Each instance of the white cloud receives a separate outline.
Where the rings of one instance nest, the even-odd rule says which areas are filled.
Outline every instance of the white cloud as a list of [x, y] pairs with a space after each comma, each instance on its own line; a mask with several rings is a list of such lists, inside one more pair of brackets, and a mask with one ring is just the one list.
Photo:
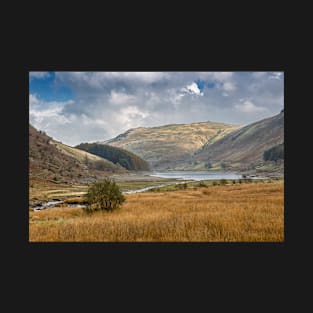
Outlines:
[[128, 105], [134, 102], [136, 99], [133, 95], [129, 95], [125, 93], [119, 92], [114, 91], [116, 90], [112, 90], [111, 93], [110, 97], [111, 95], [110, 101], [112, 104], [123, 105]]
[[63, 101], [45, 101], [41, 99], [40, 98], [37, 94], [30, 94], [29, 97], [29, 104], [30, 110], [32, 110], [37, 112], [54, 111], [52, 110], [57, 109], [61, 112], [63, 108], [67, 105], [71, 105], [75, 102], [73, 100]]
[[70, 84], [73, 88], [80, 88], [87, 89], [85, 88], [100, 89], [111, 88], [115, 86], [119, 83], [126, 84], [142, 84], [140, 85], [150, 84], [167, 79], [169, 76], [169, 74], [165, 72], [56, 72], [56, 80], [61, 83], [66, 83]]
[[226, 81], [233, 77], [233, 72], [212, 72], [212, 75], [215, 80], [220, 81]]
[[32, 124], [37, 125], [46, 122], [45, 126], [46, 125], [47, 125], [54, 119], [55, 119], [63, 124], [67, 123], [70, 121], [62, 115], [61, 116], [62, 111], [62, 107], [55, 107], [53, 108], [49, 108], [44, 110], [38, 111], [34, 109], [30, 109], [30, 120]]
[[41, 100], [35, 95], [30, 95], [29, 99], [30, 105], [29, 118], [30, 116], [30, 123], [36, 127], [45, 128], [54, 123], [59, 126], [70, 123], [70, 121], [67, 117], [63, 115], [63, 107], [74, 102], [72, 100], [64, 102], [45, 102]]
[[62, 133], [65, 127], [69, 126], [72, 127], [72, 124], [76, 116], [66, 116], [63, 111], [64, 107], [68, 105], [72, 105], [75, 101], [71, 100], [63, 102], [51, 101], [49, 102], [41, 100], [37, 95], [31, 94], [29, 96], [29, 121], [35, 128], [46, 131], [49, 136], [55, 136], [55, 138], [62, 139], [63, 135]]
[[207, 80], [211, 80], [215, 81], [224, 82], [229, 80], [233, 77], [234, 73], [235, 72], [196, 72], [198, 77], [201, 79]]
[[251, 76], [252, 76], [253, 78], [260, 79], [266, 76], [267, 74], [267, 72], [253, 72]]
[[105, 138], [103, 134], [100, 140], [108, 139], [113, 137], [131, 128], [139, 127], [145, 124], [145, 119], [149, 117], [149, 113], [144, 111], [140, 109], [136, 105], [125, 106], [116, 111], [108, 111], [108, 120], [111, 122], [105, 128], [107, 132], [107, 137]]
[[283, 74], [282, 72], [271, 72], [271, 75], [270, 73], [269, 79], [281, 79]]
[[236, 87], [234, 83], [232, 82], [226, 82], [224, 83], [223, 84], [223, 89], [226, 91], [232, 91], [236, 90]]
[[245, 113], [251, 113], [262, 112], [266, 110], [266, 108], [258, 106], [255, 105], [252, 101], [248, 100], [244, 100], [240, 102], [242, 103], [240, 104], [236, 104], [235, 107], [238, 110]]
[[34, 79], [35, 78], [40, 79], [44, 79], [50, 77], [50, 76], [49, 72], [29, 72], [29, 75], [30, 79]]
[[163, 72], [131, 72], [121, 73], [121, 72], [117, 74], [122, 78], [133, 79], [141, 81], [141, 82], [150, 83], [156, 82], [167, 78], [170, 76], [167, 73]]
[[[187, 123], [207, 120], [237, 124], [246, 124], [278, 113], [284, 106], [283, 89], [283, 75], [278, 75], [281, 79], [268, 79], [274, 74], [271, 72], [56, 72], [54, 86], [56, 92], [58, 86], [70, 88], [75, 97], [75, 101], [61, 102], [46, 102], [41, 100], [40, 95], [30, 94], [30, 122], [37, 123], [37, 127], [59, 140], [71, 145], [83, 142], [102, 141], [114, 137], [130, 128], [137, 127], [150, 127], [172, 123]], [[200, 91], [197, 81], [204, 83], [204, 90]]]
[[[216, 83], [218, 89], [219, 88], [227, 92], [235, 91], [237, 89], [236, 84], [234, 81], [234, 72], [201, 72], [199, 75], [200, 79], [207, 80]], [[223, 96], [228, 95], [227, 93], [222, 93]]]
[[138, 107], [134, 106], [128, 106], [126, 107], [121, 109], [118, 114], [118, 118], [123, 126], [123, 124], [127, 124], [131, 127], [134, 127], [131, 125], [137, 124], [136, 121], [137, 118], [139, 118], [143, 119], [147, 117], [149, 115], [148, 114], [140, 110]]
[[194, 94], [196, 95], [203, 96], [203, 94], [198, 87], [198, 85], [194, 82], [189, 85], [183, 88], [182, 87], [182, 91], [190, 94]]
[[37, 96], [36, 94], [30, 94], [29, 97], [29, 104], [30, 108], [35, 107], [33, 106], [38, 106], [42, 103], [41, 102]]

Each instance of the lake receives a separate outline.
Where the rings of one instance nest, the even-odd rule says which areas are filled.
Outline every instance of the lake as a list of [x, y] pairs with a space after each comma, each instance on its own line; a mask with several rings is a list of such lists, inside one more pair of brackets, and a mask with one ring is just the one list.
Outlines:
[[165, 178], [179, 179], [184, 180], [196, 180], [194, 181], [209, 180], [230, 179], [230, 180], [237, 179], [242, 179], [242, 175], [233, 173], [221, 173], [215, 172], [217, 173], [202, 171], [172, 171], [168, 172], [155, 172], [149, 176], [151, 176]]

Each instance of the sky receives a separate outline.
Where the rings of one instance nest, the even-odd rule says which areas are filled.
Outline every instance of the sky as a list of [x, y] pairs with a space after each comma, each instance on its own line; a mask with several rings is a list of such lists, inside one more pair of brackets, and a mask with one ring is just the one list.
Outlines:
[[45, 131], [48, 135], [59, 141], [72, 146], [85, 142], [103, 141], [114, 137], [131, 128], [142, 127], [151, 127], [172, 124], [212, 121], [240, 125], [244, 125], [278, 114], [284, 107], [284, 72], [278, 72], [40, 72], [29, 72], [29, 120], [32, 125], [39, 130]]

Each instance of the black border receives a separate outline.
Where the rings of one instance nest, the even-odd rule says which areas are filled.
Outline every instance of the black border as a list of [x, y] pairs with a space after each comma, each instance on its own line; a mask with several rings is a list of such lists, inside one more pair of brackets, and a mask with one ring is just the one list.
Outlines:
[[[51, 50], [47, 42], [37, 51], [32, 51], [14, 64], [11, 79], [12, 86], [11, 95], [15, 97], [10, 106], [15, 117], [14, 124], [17, 130], [10, 140], [14, 144], [9, 147], [14, 152], [14, 168], [11, 183], [15, 185], [18, 178], [18, 187], [11, 197], [12, 201], [8, 205], [12, 208], [11, 219], [14, 223], [14, 229], [12, 246], [14, 255], [23, 258], [27, 264], [50, 264], [56, 260], [63, 259], [65, 263], [74, 262], [81, 264], [92, 260], [97, 263], [101, 261], [114, 265], [122, 263], [121, 258], [127, 262], [142, 264], [144, 259], [149, 263], [161, 259], [164, 265], [167, 261], [174, 267], [176, 263], [187, 265], [189, 261], [192, 266], [203, 265], [206, 261], [217, 267], [226, 266], [231, 262], [243, 270], [242, 263], [249, 268], [253, 264], [269, 266], [271, 261], [275, 267], [280, 263], [284, 263], [289, 252], [296, 248], [295, 231], [293, 224], [294, 214], [289, 206], [290, 200], [286, 198], [289, 188], [286, 183], [290, 181], [288, 169], [290, 160], [288, 144], [290, 133], [285, 127], [285, 151], [286, 155], [285, 168], [285, 242], [281, 243], [129, 243], [28, 243], [28, 209], [28, 171], [28, 71], [44, 70], [67, 71], [71, 70], [82, 71], [90, 70], [119, 71], [266, 71], [285, 71], [285, 123], [292, 115], [289, 104], [291, 68], [284, 57], [284, 47], [259, 50], [254, 46], [250, 49], [238, 49], [230, 50], [228, 46], [222, 44], [219, 50], [195, 46], [181, 54], [181, 45], [156, 52], [151, 46], [142, 51], [126, 50], [119, 44], [114, 51], [105, 48], [74, 54], [77, 50], [81, 51], [81, 46], [74, 45], [61, 51]], [[49, 51], [48, 55], [42, 51]], [[126, 46], [130, 43], [125, 41]]]
[[[244, 7], [237, 2], [221, 4], [210, 2], [208, 6], [201, 3], [179, 3], [171, 8], [170, 3], [148, 3], [137, 7], [134, 2], [105, 3], [97, 6], [76, 3], [67, 9], [65, 2], [59, 7], [57, 3], [32, 6], [4, 6], [6, 19], [3, 25], [2, 60], [8, 71], [4, 78], [5, 82], [2, 121], [2, 144], [6, 153], [2, 153], [5, 178], [3, 215], [3, 270], [6, 275], [4, 299], [11, 307], [29, 304], [30, 309], [59, 309], [66, 307], [72, 310], [76, 307], [90, 311], [95, 307], [104, 310], [111, 304], [114, 309], [123, 306], [150, 309], [182, 308], [191, 311], [213, 310], [222, 311], [226, 308], [253, 311], [279, 310], [283, 307], [305, 307], [305, 295], [310, 295], [303, 281], [311, 271], [308, 254], [312, 243], [305, 244], [310, 237], [309, 215], [311, 206], [309, 185], [299, 169], [304, 163], [306, 171], [312, 163], [307, 152], [311, 137], [310, 90], [306, 76], [309, 62], [303, 62], [310, 51], [307, 46], [310, 36], [308, 32], [310, 18], [305, 13], [310, 11], [301, 5], [280, 5], [261, 3], [246, 3]], [[29, 245], [25, 230], [28, 189], [28, 81], [26, 74], [30, 70], [131, 70], [160, 71], [175, 70], [232, 71], [277, 70], [285, 72], [285, 221], [286, 242], [282, 245], [262, 244], [200, 247], [196, 244], [180, 246], [138, 245], [114, 247], [44, 244]]]

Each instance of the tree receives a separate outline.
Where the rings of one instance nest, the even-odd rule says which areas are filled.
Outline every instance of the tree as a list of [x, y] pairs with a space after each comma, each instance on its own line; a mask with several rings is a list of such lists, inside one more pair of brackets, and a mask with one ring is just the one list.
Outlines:
[[106, 210], [107, 211], [112, 211], [116, 209], [125, 201], [125, 197], [122, 194], [117, 184], [112, 180], [107, 178], [105, 180], [92, 183], [89, 187], [86, 196], [85, 196], [87, 204], [85, 210], [88, 214], [96, 211]]

